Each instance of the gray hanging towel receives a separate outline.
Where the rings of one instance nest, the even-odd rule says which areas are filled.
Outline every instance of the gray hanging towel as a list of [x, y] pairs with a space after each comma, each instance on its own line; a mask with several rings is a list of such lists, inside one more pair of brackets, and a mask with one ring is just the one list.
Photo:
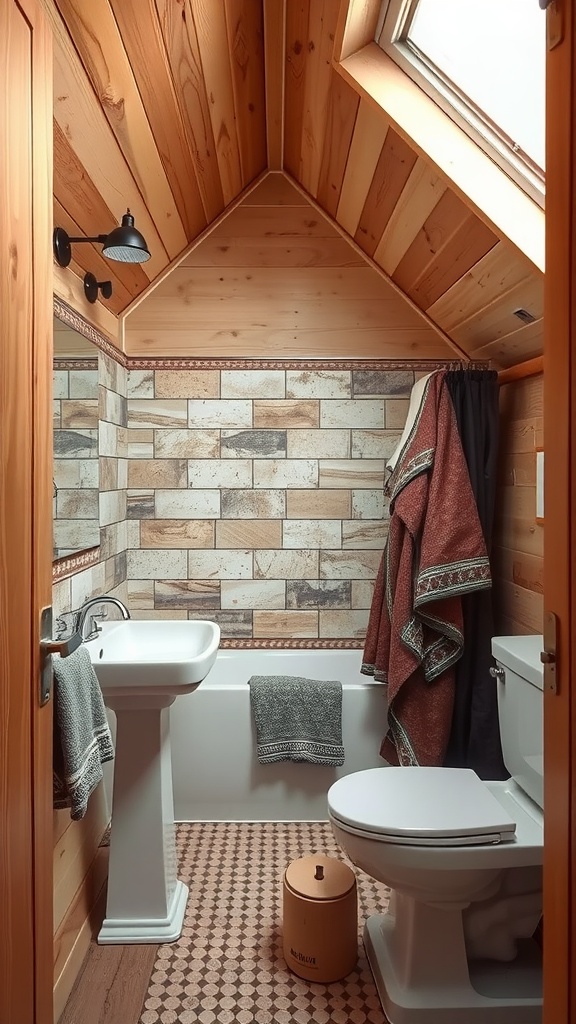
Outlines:
[[70, 807], [73, 821], [85, 816], [89, 797], [103, 777], [102, 764], [115, 756], [100, 686], [88, 653], [85, 647], [81, 647], [65, 659], [53, 657], [54, 681], [54, 743], [53, 766], [53, 801], [55, 809]]
[[257, 731], [257, 755], [260, 763], [270, 763], [283, 760], [304, 761], [326, 765], [338, 766], [344, 763], [341, 722], [342, 714], [342, 684], [338, 681], [325, 681], [292, 676], [252, 676], [249, 681], [252, 711]]

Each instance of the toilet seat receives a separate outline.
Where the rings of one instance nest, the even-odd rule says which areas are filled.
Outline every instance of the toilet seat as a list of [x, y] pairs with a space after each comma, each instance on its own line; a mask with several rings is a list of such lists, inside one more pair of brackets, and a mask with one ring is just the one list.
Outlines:
[[475, 773], [469, 769], [406, 767], [383, 767], [359, 772], [343, 777], [333, 784], [328, 793], [329, 813], [344, 831], [382, 842], [418, 846], [447, 846], [486, 845], [511, 841], [515, 838], [516, 822]]

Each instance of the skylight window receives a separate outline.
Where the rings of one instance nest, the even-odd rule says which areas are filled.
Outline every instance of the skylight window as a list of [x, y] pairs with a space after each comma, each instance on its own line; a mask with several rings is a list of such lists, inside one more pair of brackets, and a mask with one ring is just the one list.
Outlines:
[[544, 158], [546, 25], [545, 17], [536, 0], [384, 0], [376, 39], [380, 46], [511, 176], [534, 198], [542, 204], [544, 193]]

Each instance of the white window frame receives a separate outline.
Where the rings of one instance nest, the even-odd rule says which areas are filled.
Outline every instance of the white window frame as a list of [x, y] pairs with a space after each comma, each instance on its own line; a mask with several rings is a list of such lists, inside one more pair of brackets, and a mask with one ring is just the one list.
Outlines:
[[430, 60], [412, 43], [408, 41], [407, 37], [420, 0], [383, 0], [375, 36], [376, 41], [381, 48], [435, 102], [465, 133], [540, 206], [544, 208], [545, 178], [543, 170], [526, 154], [489, 118]]

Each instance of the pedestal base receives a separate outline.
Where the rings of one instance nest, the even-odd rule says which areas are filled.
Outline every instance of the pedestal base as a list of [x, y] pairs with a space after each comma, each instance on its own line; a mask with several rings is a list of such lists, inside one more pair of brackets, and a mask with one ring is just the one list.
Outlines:
[[[531, 939], [523, 943], [518, 958], [511, 962], [480, 960], [462, 966], [458, 974], [442, 985], [442, 977], [438, 977], [426, 984], [406, 985], [398, 974], [394, 951], [394, 936], [395, 920], [391, 914], [371, 916], [367, 921], [364, 932], [364, 943], [367, 956], [384, 1011], [391, 1024], [495, 1024], [540, 1024], [542, 1018], [541, 971], [540, 954]], [[438, 933], [438, 943], [442, 943], [442, 935]]]
[[98, 944], [153, 944], [174, 942], [180, 937], [182, 930], [184, 917], [189, 891], [187, 886], [183, 882], [177, 881], [169, 916], [163, 919], [121, 919], [105, 918], [98, 936]]

